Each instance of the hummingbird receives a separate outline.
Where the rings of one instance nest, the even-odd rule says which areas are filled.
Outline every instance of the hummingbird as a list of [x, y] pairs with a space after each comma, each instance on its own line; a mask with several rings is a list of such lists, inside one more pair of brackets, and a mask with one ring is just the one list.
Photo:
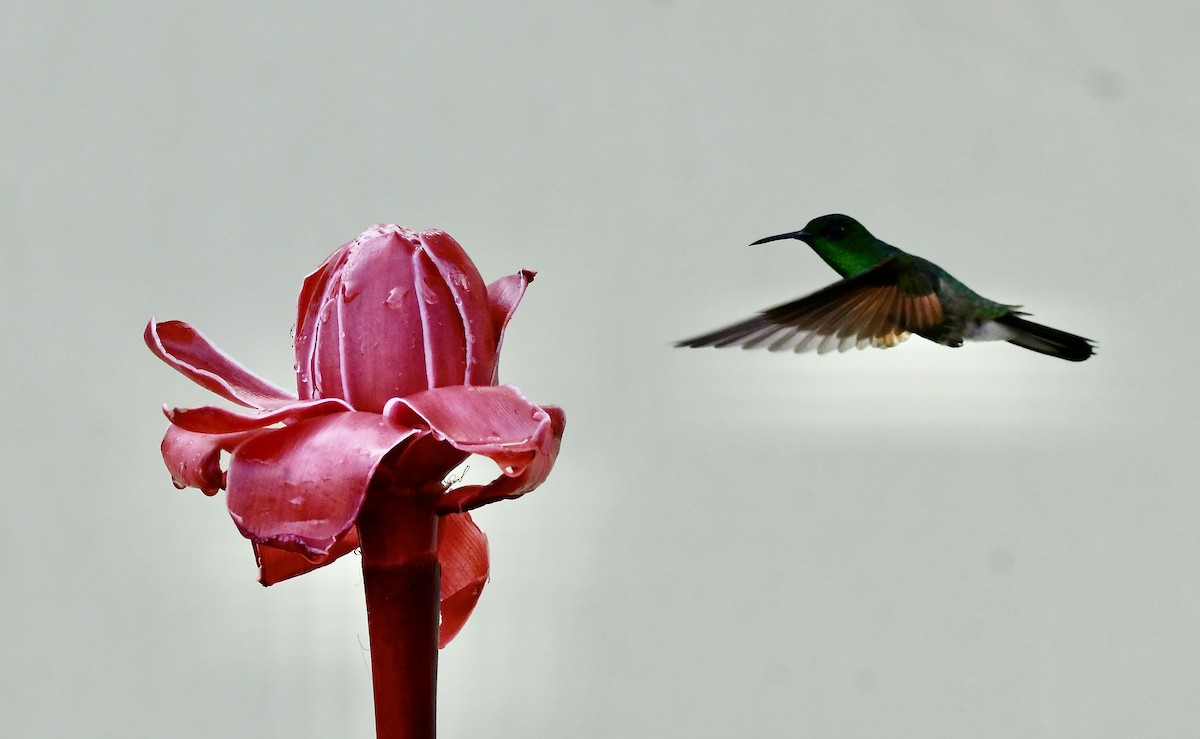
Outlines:
[[936, 343], [956, 348], [966, 341], [1002, 340], [1030, 350], [1070, 361], [1083, 361], [1094, 355], [1094, 343], [1088, 339], [1026, 320], [1019, 306], [1000, 303], [982, 297], [934, 263], [906, 252], [877, 238], [855, 219], [839, 213], [815, 218], [800, 230], [766, 237], [751, 243], [755, 245], [794, 238], [807, 244], [844, 279], [807, 296], [769, 309], [752, 318], [676, 343], [677, 347], [737, 346], [799, 353], [814, 350], [820, 354], [871, 346], [885, 348], [895, 346], [914, 333]]

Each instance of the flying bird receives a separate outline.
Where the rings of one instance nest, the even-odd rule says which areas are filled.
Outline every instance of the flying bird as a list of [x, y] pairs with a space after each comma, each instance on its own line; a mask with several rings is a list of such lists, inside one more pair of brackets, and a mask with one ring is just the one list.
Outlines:
[[750, 319], [676, 343], [677, 347], [721, 347], [766, 348], [771, 351], [846, 351], [851, 348], [892, 347], [916, 334], [941, 345], [958, 348], [966, 341], [1005, 341], [1030, 350], [1070, 361], [1083, 361], [1094, 355], [1094, 343], [1088, 339], [1024, 319], [1020, 306], [998, 303], [982, 297], [935, 264], [877, 239], [861, 224], [847, 215], [831, 214], [812, 219], [802, 230], [761, 238], [751, 245], [792, 238], [806, 243], [844, 279], [807, 296], [763, 311]]

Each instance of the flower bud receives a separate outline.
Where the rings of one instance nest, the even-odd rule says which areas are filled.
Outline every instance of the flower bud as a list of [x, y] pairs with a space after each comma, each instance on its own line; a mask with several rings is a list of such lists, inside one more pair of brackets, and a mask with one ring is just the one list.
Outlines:
[[447, 385], [493, 385], [500, 328], [493, 324], [486, 285], [466, 253], [448, 234], [434, 230], [417, 233], [395, 225], [378, 225], [336, 251], [320, 268], [306, 278], [300, 294], [295, 335], [296, 368], [300, 398], [341, 398], [358, 410], [379, 413], [389, 399]]

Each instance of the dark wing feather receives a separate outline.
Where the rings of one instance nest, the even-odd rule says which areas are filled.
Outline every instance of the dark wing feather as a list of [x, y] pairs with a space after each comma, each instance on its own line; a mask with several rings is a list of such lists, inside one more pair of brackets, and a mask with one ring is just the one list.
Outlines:
[[[913, 332], [943, 323], [944, 313], [930, 280], [914, 273], [907, 261], [893, 256], [864, 273], [838, 282], [800, 299], [771, 308], [752, 318], [709, 333], [678, 342], [679, 347], [716, 347], [739, 346], [748, 349], [764, 347], [771, 351], [817, 352], [842, 351], [870, 346], [891, 347], [906, 339]], [[901, 281], [901, 270], [909, 270]]]

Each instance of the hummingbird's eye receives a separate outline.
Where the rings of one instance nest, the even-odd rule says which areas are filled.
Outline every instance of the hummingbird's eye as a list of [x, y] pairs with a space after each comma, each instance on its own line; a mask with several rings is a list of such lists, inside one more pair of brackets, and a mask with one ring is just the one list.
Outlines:
[[828, 233], [829, 237], [834, 238], [842, 238], [846, 233], [846, 227], [841, 224], [835, 224], [829, 228]]

